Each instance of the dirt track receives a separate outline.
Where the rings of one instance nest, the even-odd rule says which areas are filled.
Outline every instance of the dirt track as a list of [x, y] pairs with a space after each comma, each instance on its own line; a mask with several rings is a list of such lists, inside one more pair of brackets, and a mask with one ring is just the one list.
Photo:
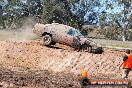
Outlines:
[[[24, 42], [8, 41], [1, 41], [0, 44], [0, 56], [1, 54], [0, 60], [0, 64], [2, 68], [10, 69], [12, 71], [8, 73], [14, 74], [15, 72], [19, 72], [19, 70], [17, 71], [13, 71], [16, 70], [18, 69], [16, 68], [30, 70], [36, 69], [39, 70], [44, 70], [42, 71], [48, 70], [48, 72], [52, 72], [53, 73], [51, 74], [55, 76], [48, 76], [49, 75], [44, 72], [45, 76], [52, 77], [49, 79], [57, 79], [53, 81], [56, 82], [56, 80], [59, 80], [61, 83], [61, 79], [64, 78], [68, 81], [67, 82], [64, 86], [61, 86], [61, 84], [56, 84], [60, 86], [56, 86], [53, 82], [53, 86], [51, 82], [50, 85], [52, 85], [48, 87], [51, 88], [51, 86], [58, 87], [56, 88], [60, 87], [64, 88], [65, 87], [75, 87], [79, 86], [79, 85], [75, 76], [76, 76], [81, 73], [81, 67], [85, 67], [86, 71], [87, 69], [90, 75], [90, 78], [106, 78], [117, 79], [121, 78], [121, 70], [118, 70], [118, 68], [122, 60], [120, 57], [124, 54], [124, 52], [114, 51], [107, 49], [104, 50], [106, 51], [102, 54], [93, 54], [85, 52], [77, 52], [72, 49], [68, 47], [63, 45], [56, 45], [56, 47], [49, 48], [47, 47], [42, 46], [39, 41], [28, 41]], [[132, 79], [132, 73], [130, 73], [129, 77]], [[2, 72], [6, 70], [1, 70], [0, 72]], [[5, 81], [9, 81], [10, 80], [5, 79]], [[43, 84], [45, 85], [43, 86], [48, 85], [50, 84]], [[67, 74], [67, 73], [71, 75], [69, 76]], [[4, 81], [1, 77], [2, 80], [0, 81]], [[75, 84], [73, 83], [70, 82], [75, 82]], [[71, 79], [66, 78], [68, 77]], [[56, 75], [59, 74], [61, 75]]]
[[78, 80], [76, 76], [72, 74], [66, 73], [65, 74], [60, 72], [56, 73], [52, 72], [53, 71], [43, 70], [37, 70], [21, 69], [15, 68], [15, 70], [12, 69], [12, 70], [4, 68], [1, 68], [0, 73], [0, 88], [2, 87], [3, 88], [71, 88], [69, 87], [75, 88], [79, 88], [80, 86], [78, 82]]

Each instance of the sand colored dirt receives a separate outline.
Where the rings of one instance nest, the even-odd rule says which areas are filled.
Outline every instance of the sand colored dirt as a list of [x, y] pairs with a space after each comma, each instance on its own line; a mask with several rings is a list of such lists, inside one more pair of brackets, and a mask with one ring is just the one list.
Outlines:
[[[63, 45], [56, 45], [56, 47], [49, 48], [41, 45], [39, 41], [29, 41], [25, 42], [7, 41], [1, 41], [0, 44], [0, 56], [1, 54], [0, 60], [0, 64], [7, 66], [19, 67], [28, 68], [34, 68], [46, 70], [51, 70], [57, 72], [67, 71], [68, 72], [72, 72], [79, 75], [81, 67], [83, 67], [91, 74], [113, 74], [120, 72], [118, 69], [119, 66], [122, 61], [121, 56], [126, 53], [123, 52], [115, 51], [105, 49], [105, 52], [102, 54], [95, 54], [84, 52], [78, 52], [73, 50], [69, 47]], [[57, 47], [59, 46], [59, 48]]]
[[[90, 78], [99, 78], [103, 79], [105, 78], [116, 79], [120, 79], [121, 77], [121, 70], [119, 70], [119, 66], [122, 61], [121, 56], [125, 54], [124, 52], [111, 50], [109, 49], [105, 49], [105, 52], [102, 54], [95, 54], [84, 52], [78, 52], [67, 46], [57, 44], [56, 46], [52, 47], [46, 47], [41, 45], [40, 41], [35, 40], [33, 41], [29, 40], [31, 41], [22, 42], [18, 41], [1, 41], [0, 44], [0, 65], [11, 70], [13, 70], [13, 68], [18, 68], [25, 69], [30, 70], [28, 69], [46, 70], [51, 71], [55, 73], [63, 73], [61, 74], [68, 73], [73, 74], [77, 76], [77, 75], [81, 74], [81, 67], [83, 67], [89, 72], [90, 76]], [[129, 78], [132, 79], [132, 73], [130, 72]], [[56, 76], [55, 78], [60, 78]], [[64, 76], [59, 76], [62, 77]]]

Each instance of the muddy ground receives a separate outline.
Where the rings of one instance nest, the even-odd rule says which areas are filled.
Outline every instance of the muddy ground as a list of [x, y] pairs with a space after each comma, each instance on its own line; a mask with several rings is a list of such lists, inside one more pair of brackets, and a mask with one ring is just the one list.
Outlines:
[[[1, 57], [0, 58], [0, 87], [19, 88], [19, 87], [24, 88], [75, 88], [80, 88], [78, 78], [81, 73], [81, 67], [83, 67], [88, 71], [90, 75], [89, 78], [96, 79], [121, 79], [121, 70], [119, 70], [119, 66], [122, 61], [121, 56], [125, 54], [123, 51], [117, 51], [109, 49], [105, 49], [105, 52], [102, 54], [95, 54], [84, 52], [78, 52], [71, 48], [67, 46], [56, 44], [56, 46], [52, 47], [46, 47], [41, 45], [40, 41], [36, 40], [32, 41], [31, 40], [29, 41], [0, 41], [0, 53]], [[132, 72], [130, 72], [129, 79], [132, 79]]]
[[0, 74], [0, 87], [7, 88], [72, 88], [70, 87], [75, 88], [79, 88], [80, 86], [78, 82], [78, 81], [77, 77], [73, 74], [58, 72], [60, 73], [55, 73], [51, 71], [45, 70], [33, 70], [17, 68], [13, 69], [7, 69], [3, 67], [1, 67]]

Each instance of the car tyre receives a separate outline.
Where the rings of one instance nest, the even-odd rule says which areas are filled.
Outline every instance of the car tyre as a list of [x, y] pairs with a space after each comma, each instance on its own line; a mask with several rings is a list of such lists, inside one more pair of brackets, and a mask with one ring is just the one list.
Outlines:
[[104, 51], [102, 47], [97, 47], [94, 52], [94, 54], [102, 54]]
[[81, 49], [82, 51], [91, 53], [92, 51], [92, 46], [87, 44], [85, 44], [81, 46]]
[[51, 35], [47, 34], [43, 36], [42, 37], [42, 44], [46, 46], [50, 46], [52, 42], [52, 38]]

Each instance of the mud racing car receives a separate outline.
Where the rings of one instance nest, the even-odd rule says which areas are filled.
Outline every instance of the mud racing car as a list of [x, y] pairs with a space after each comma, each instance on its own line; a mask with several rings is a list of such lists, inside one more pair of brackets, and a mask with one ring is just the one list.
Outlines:
[[79, 51], [83, 51], [91, 53], [95, 53], [102, 54], [103, 50], [102, 47], [99, 46], [94, 42], [89, 39], [84, 37], [79, 30], [76, 29], [72, 27], [62, 24], [55, 23], [49, 24], [40, 24], [36, 23], [33, 28], [33, 32], [42, 38], [42, 41], [43, 45], [47, 46], [56, 45], [54, 44], [58, 43], [70, 46], [78, 50]]

